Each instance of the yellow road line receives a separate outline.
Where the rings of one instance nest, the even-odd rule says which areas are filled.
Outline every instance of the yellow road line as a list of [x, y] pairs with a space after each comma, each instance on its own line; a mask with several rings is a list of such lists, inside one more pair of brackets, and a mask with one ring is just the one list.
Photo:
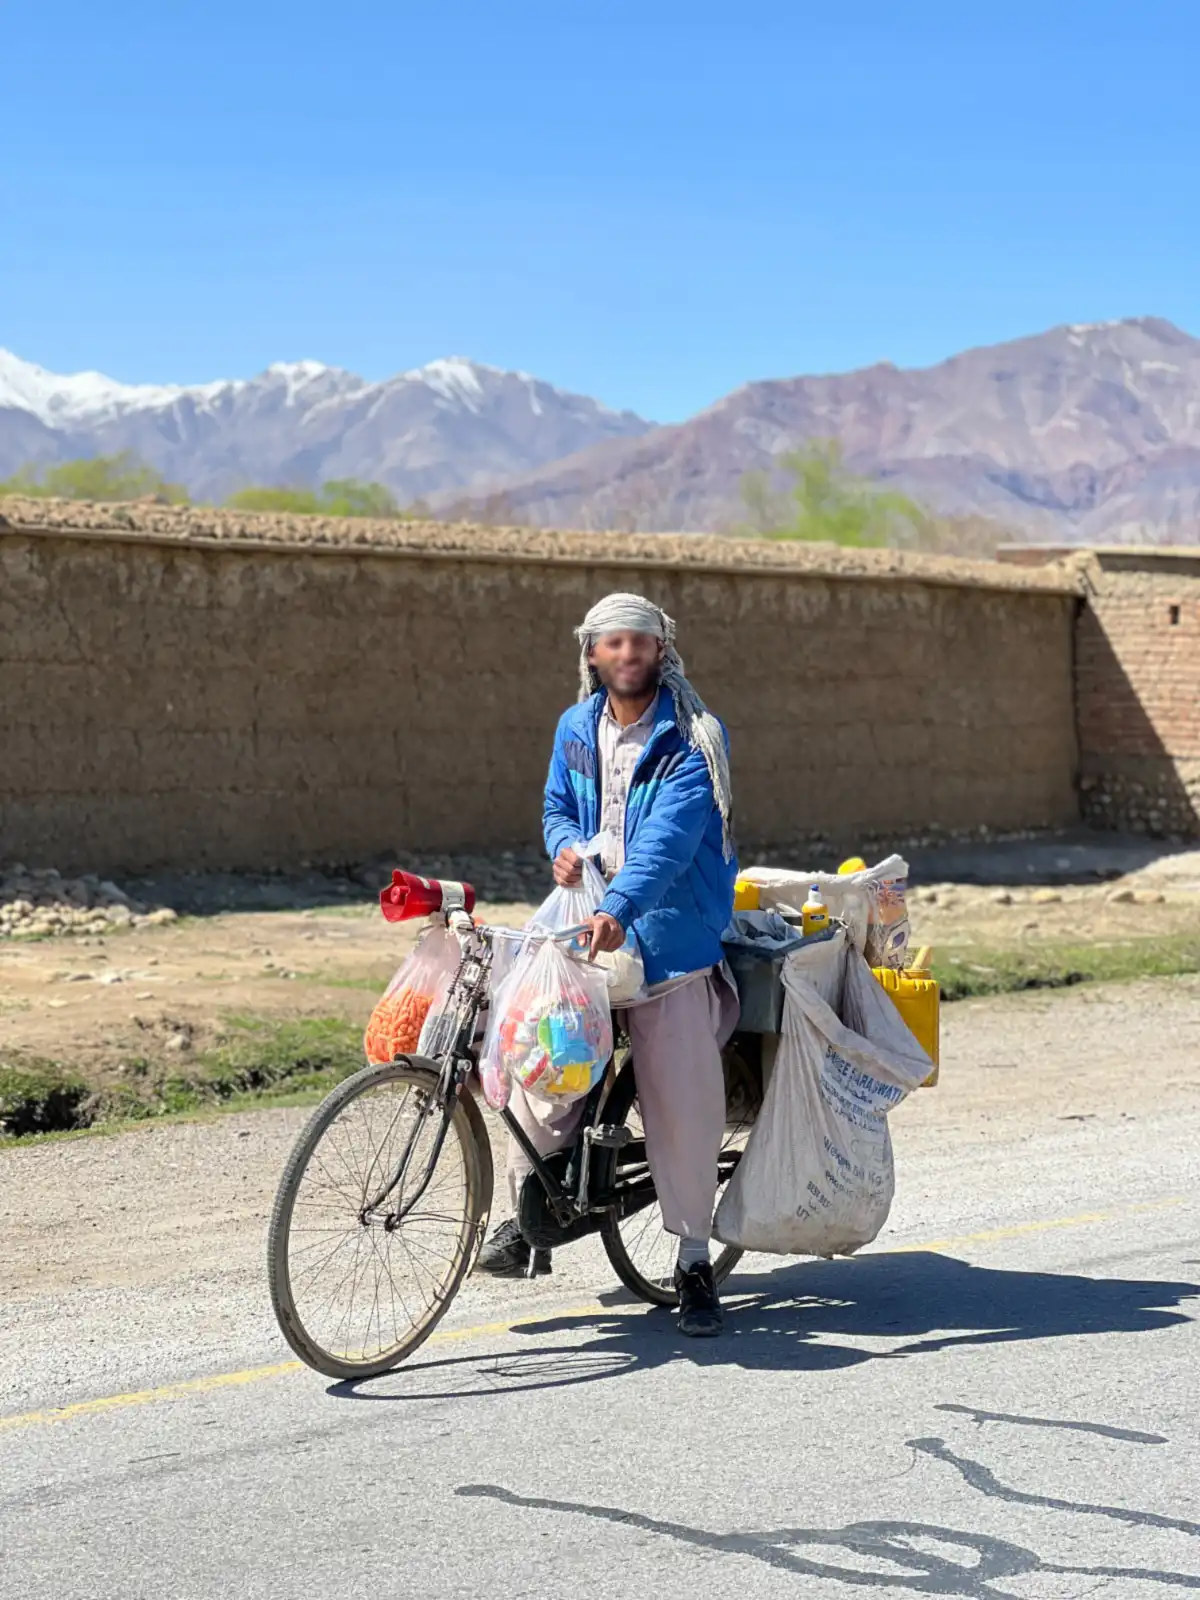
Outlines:
[[997, 1242], [1052, 1231], [1102, 1223], [1180, 1206], [1186, 1203], [1185, 1197], [1172, 1197], [1163, 1200], [1141, 1204], [1115, 1211], [1085, 1213], [1068, 1218], [1043, 1220], [986, 1230], [947, 1239], [890, 1247], [885, 1253], [912, 1253], [920, 1251], [937, 1252], [961, 1247], [968, 1244]]
[[[0, 1432], [33, 1425], [58, 1423], [84, 1416], [240, 1386], [305, 1370], [304, 1362], [290, 1360], [228, 1373], [215, 1374], [156, 1387], [72, 1403], [64, 1406], [0, 1418]], [[421, 1348], [508, 1333], [529, 1320], [534, 1313], [527, 1312], [522, 1317], [462, 1328], [435, 1331]], [[597, 1315], [606, 1309], [598, 1302], [570, 1307], [556, 1314]]]
[[36, 1424], [64, 1422], [80, 1416], [93, 1414], [242, 1385], [300, 1370], [303, 1364], [295, 1359], [265, 1366], [178, 1382], [150, 1389], [119, 1394], [71, 1404], [56, 1408], [0, 1418], [0, 1431]]
[[[157, 1387], [68, 1404], [64, 1406], [0, 1418], [0, 1432], [42, 1424], [52, 1424], [121, 1409], [241, 1386], [302, 1371], [305, 1365], [296, 1359], [227, 1373], [216, 1374]], [[884, 1254], [943, 1252], [973, 1244], [992, 1243], [1052, 1231], [1106, 1223], [1187, 1204], [1187, 1197], [1173, 1197], [1114, 1211], [1084, 1213], [1066, 1218], [1040, 1220], [908, 1245], [898, 1245], [873, 1253]], [[506, 1334], [538, 1317], [557, 1313], [530, 1309], [518, 1318], [433, 1332], [425, 1347]], [[556, 1314], [579, 1316], [598, 1315], [610, 1309], [597, 1301], [568, 1308]]]

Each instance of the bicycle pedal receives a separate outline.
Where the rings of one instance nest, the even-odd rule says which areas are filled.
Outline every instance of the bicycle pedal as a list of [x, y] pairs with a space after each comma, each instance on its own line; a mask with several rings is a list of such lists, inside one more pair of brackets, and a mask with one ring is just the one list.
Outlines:
[[553, 1270], [550, 1250], [543, 1248], [533, 1248], [531, 1252], [525, 1275], [528, 1279], [543, 1275], [551, 1275]]
[[627, 1126], [623, 1125], [598, 1125], [586, 1130], [585, 1137], [589, 1144], [603, 1148], [620, 1149], [627, 1145], [632, 1140], [632, 1132]]

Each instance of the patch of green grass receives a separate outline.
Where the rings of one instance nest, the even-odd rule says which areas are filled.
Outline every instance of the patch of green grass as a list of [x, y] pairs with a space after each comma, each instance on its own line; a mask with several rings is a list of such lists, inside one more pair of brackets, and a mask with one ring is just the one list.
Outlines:
[[95, 1122], [87, 1126], [19, 1136], [0, 1134], [0, 1149], [64, 1142], [96, 1137], [106, 1137], [134, 1132], [152, 1122], [156, 1125], [194, 1124], [212, 1121], [224, 1115], [266, 1108], [310, 1107], [318, 1104], [328, 1091], [328, 1087], [295, 1090], [281, 1086], [265, 1093], [236, 1094], [220, 1102], [199, 1102], [179, 1112], [158, 1111], [153, 1113]]
[[1022, 947], [950, 946], [934, 953], [933, 972], [941, 985], [942, 999], [948, 1002], [977, 996], [996, 995], [1033, 989], [1070, 987], [1082, 983], [1126, 981], [1141, 978], [1158, 978], [1200, 973], [1200, 933], [1135, 938], [1090, 944], [1032, 944]]
[[228, 1018], [226, 1036], [214, 1047], [197, 1055], [184, 1069], [164, 1076], [144, 1059], [126, 1064], [127, 1080], [114, 1087], [94, 1088], [69, 1072], [59, 1063], [36, 1060], [0, 1064], [0, 1136], [3, 1140], [86, 1129], [95, 1125], [182, 1114], [222, 1105], [316, 1099], [364, 1064], [361, 1027], [335, 1017], [279, 1021], [250, 1017]]
[[158, 1088], [165, 1110], [181, 1111], [198, 1104], [226, 1101], [235, 1096], [262, 1096], [278, 1089], [324, 1091], [363, 1065], [362, 1028], [337, 1017], [278, 1021], [249, 1017], [229, 1018], [229, 1034], [219, 1045], [197, 1057], [187, 1073], [165, 1079]]

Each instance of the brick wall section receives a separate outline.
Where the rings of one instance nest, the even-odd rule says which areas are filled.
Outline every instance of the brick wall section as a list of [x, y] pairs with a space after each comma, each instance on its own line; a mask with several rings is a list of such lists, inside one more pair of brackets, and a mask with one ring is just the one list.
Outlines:
[[572, 628], [599, 594], [619, 587], [648, 592], [681, 620], [681, 646], [696, 686], [731, 726], [739, 833], [746, 845], [823, 832], [836, 839], [975, 827], [1016, 828], [1070, 823], [1078, 817], [1071, 667], [1074, 598], [1068, 582], [909, 565], [895, 572], [800, 558], [792, 571], [740, 567], [733, 543], [695, 540], [672, 562], [656, 558], [661, 544], [582, 540], [541, 553], [306, 548], [16, 527], [0, 532], [0, 859], [114, 871], [164, 866], [249, 868], [364, 859], [379, 852], [520, 845], [539, 837], [540, 797], [554, 724], [576, 684]]
[[1095, 825], [1186, 836], [1200, 835], [1200, 553], [1097, 551], [1088, 574], [1086, 605], [1080, 612], [1077, 634], [1077, 709], [1080, 746], [1080, 785], [1084, 816]]

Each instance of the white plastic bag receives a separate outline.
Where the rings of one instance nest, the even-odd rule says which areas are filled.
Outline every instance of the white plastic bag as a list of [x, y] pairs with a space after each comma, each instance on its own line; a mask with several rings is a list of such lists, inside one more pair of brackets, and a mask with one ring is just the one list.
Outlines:
[[857, 873], [843, 875], [820, 872], [803, 872], [765, 867], [749, 867], [740, 872], [743, 878], [759, 886], [762, 910], [785, 908], [798, 912], [813, 884], [817, 884], [831, 915], [848, 923], [855, 948], [865, 956], [869, 967], [903, 968], [906, 964], [910, 934], [906, 903], [908, 864], [900, 855], [895, 854]]
[[[594, 860], [602, 851], [606, 836], [602, 834], [587, 843], [577, 843], [571, 847], [581, 859], [582, 879], [580, 884], [572, 887], [556, 887], [530, 919], [529, 926], [559, 931], [586, 923], [597, 911], [607, 892], [607, 885]], [[605, 972], [611, 1006], [624, 1006], [645, 997], [645, 977], [642, 957], [635, 934], [630, 929], [620, 950], [597, 956], [595, 964]]]
[[503, 1059], [500, 1047], [500, 1033], [505, 1014], [505, 995], [513, 974], [510, 966], [498, 983], [493, 980], [489, 1003], [488, 1018], [479, 1054], [477, 1067], [481, 1088], [487, 1104], [495, 1110], [502, 1110], [510, 1103], [512, 1079]]
[[555, 940], [530, 941], [494, 999], [497, 1025], [496, 1064], [502, 1075], [520, 1084], [529, 1096], [566, 1105], [586, 1095], [602, 1076], [612, 1055], [613, 1041], [610, 1004], [604, 971], [591, 963], [571, 958]]
[[372, 1013], [364, 1035], [364, 1049], [369, 1063], [378, 1064], [418, 1052], [429, 1015], [438, 1011], [460, 965], [461, 955], [457, 941], [443, 924], [431, 924], [421, 936], [415, 949], [397, 971]]
[[861, 957], [839, 929], [833, 940], [796, 951], [783, 964], [784, 1016], [780, 1045], [762, 1107], [743, 1156], [718, 1207], [713, 1230], [720, 1241], [743, 1249], [788, 1255], [847, 1256], [874, 1239], [886, 1221], [894, 1191], [894, 1169], [887, 1114], [930, 1073], [932, 1064]]

